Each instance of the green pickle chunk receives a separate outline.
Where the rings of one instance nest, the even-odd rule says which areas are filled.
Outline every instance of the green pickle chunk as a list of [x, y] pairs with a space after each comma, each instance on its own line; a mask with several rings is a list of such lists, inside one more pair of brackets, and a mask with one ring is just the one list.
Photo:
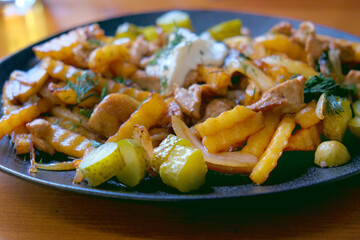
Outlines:
[[323, 122], [324, 126], [324, 134], [328, 139], [341, 141], [347, 128], [348, 124], [352, 117], [352, 113], [349, 100], [343, 98], [337, 97], [336, 98], [336, 102], [342, 107], [342, 111], [337, 113], [331, 112], [330, 112], [325, 108], [324, 114], [324, 118]]
[[106, 143], [95, 149], [85, 156], [79, 165], [79, 168], [90, 185], [95, 187], [105, 182], [116, 175], [125, 165], [124, 159], [122, 157], [119, 151], [117, 143]]
[[207, 171], [207, 167], [201, 151], [196, 149], [180, 145], [177, 145], [170, 153], [167, 160], [160, 167], [160, 176], [163, 182], [168, 185], [177, 189], [182, 192], [188, 192], [197, 189], [205, 183], [205, 179]]
[[224, 22], [223, 22], [208, 29], [208, 31], [213, 38], [218, 41], [221, 41], [227, 38], [228, 38], [241, 35], [241, 28], [242, 24], [241, 20], [237, 19], [236, 19], [228, 21]]
[[160, 168], [161, 164], [167, 160], [170, 153], [175, 147], [175, 146], [180, 145], [189, 147], [191, 146], [189, 142], [185, 139], [181, 138], [179, 138], [176, 136], [172, 134], [168, 135], [166, 139], [164, 139], [158, 147], [154, 149], [154, 153], [151, 162], [151, 166], [154, 170], [154, 171], [158, 173]]
[[120, 25], [119, 25], [116, 31], [115, 37], [118, 38], [130, 38], [131, 40], [135, 40], [136, 38], [140, 33], [137, 26], [133, 24], [129, 23], [124, 23]]
[[170, 33], [177, 29], [178, 28], [186, 28], [192, 31], [193, 31], [193, 29], [189, 14], [185, 12], [181, 11], [170, 11], [161, 16], [156, 20], [156, 24], [162, 28], [164, 32]]
[[332, 167], [341, 165], [346, 163], [351, 160], [350, 159], [350, 155], [347, 149], [343, 144], [338, 141], [337, 141], [331, 140], [333, 141], [326, 141], [321, 143], [317, 148], [315, 154], [315, 161], [314, 159], [315, 164], [316, 164], [321, 167]]
[[132, 187], [137, 185], [144, 179], [147, 172], [149, 168], [149, 158], [147, 153], [145, 149], [137, 142], [133, 140], [129, 139], [122, 139], [117, 144], [119, 148], [121, 154], [126, 164], [124, 168], [117, 172], [116, 176], [118, 180], [127, 186]]
[[139, 27], [139, 30], [141, 34], [143, 34], [144, 37], [147, 41], [152, 42], [158, 39], [159, 38], [156, 27], [151, 25], [149, 26], [143, 27]]

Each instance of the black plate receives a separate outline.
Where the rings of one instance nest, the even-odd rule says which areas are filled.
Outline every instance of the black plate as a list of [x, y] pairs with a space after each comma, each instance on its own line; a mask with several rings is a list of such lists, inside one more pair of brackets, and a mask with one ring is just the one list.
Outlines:
[[[0, 169], [6, 172], [27, 180], [53, 187], [58, 189], [111, 198], [158, 201], [198, 200], [205, 199], [216, 199], [252, 196], [280, 192], [308, 187], [339, 180], [360, 173], [360, 157], [359, 152], [356, 148], [359, 142], [348, 135], [346, 144], [352, 154], [352, 161], [346, 165], [334, 168], [321, 169], [313, 164], [313, 152], [300, 153], [288, 152], [279, 160], [278, 166], [272, 173], [265, 185], [259, 186], [252, 183], [247, 176], [236, 175], [232, 176], [212, 172], [208, 173], [206, 184], [200, 190], [187, 194], [182, 194], [166, 186], [158, 179], [145, 180], [141, 185], [133, 189], [125, 187], [113, 179], [97, 188], [91, 188], [84, 181], [80, 184], [72, 184], [73, 171], [67, 171], [55, 172], [39, 170], [37, 174], [28, 174], [29, 163], [21, 157], [17, 157], [8, 138], [4, 137], [0, 142]], [[189, 11], [196, 32], [200, 33], [209, 27], [222, 21], [236, 18], [240, 18], [245, 26], [251, 30], [252, 36], [256, 36], [268, 31], [273, 25], [284, 19], [279, 18], [232, 12], [216, 11]], [[1, 87], [8, 78], [11, 72], [16, 69], [26, 70], [37, 62], [30, 46], [3, 60], [0, 64], [0, 81]], [[104, 29], [107, 35], [113, 35], [118, 25], [124, 22], [130, 22], [140, 25], [147, 25], [154, 24], [156, 18], [164, 12], [154, 12], [116, 18], [99, 22], [100, 26]], [[318, 33], [346, 39], [353, 41], [360, 41], [358, 37], [336, 30], [321, 26], [317, 26]], [[287, 20], [298, 28], [300, 22], [295, 20]]]

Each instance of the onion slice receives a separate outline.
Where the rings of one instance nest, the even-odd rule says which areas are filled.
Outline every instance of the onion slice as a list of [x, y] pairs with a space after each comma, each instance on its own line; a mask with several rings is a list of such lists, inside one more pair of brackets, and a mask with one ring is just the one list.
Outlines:
[[325, 97], [325, 93], [323, 93], [320, 97], [317, 103], [317, 104], [315, 112], [318, 118], [322, 120], [324, 119], [324, 109], [325, 99], [326, 101]]
[[249, 153], [239, 152], [230, 152], [218, 153], [214, 154], [207, 151], [200, 141], [191, 131], [182, 120], [175, 116], [172, 116], [172, 126], [177, 136], [183, 138], [187, 139], [190, 143], [192, 147], [202, 151], [204, 156], [205, 161], [209, 169], [219, 172], [231, 174], [250, 174], [253, 168], [257, 162], [257, 157]]
[[61, 171], [72, 170], [76, 168], [74, 165], [74, 161], [68, 161], [66, 162], [53, 163], [47, 164], [42, 164], [36, 163], [37, 168], [40, 169], [46, 170]]

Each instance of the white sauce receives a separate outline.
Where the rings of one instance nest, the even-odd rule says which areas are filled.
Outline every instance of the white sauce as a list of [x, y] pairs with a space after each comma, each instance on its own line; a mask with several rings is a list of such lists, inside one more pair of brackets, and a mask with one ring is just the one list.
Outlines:
[[[174, 83], [182, 87], [189, 70], [196, 69], [198, 64], [211, 65], [220, 67], [223, 63], [224, 59], [228, 52], [227, 48], [224, 43], [216, 42], [211, 39], [202, 39], [187, 29], [180, 28], [177, 33], [182, 36], [181, 42], [179, 43], [166, 54], [161, 54], [157, 60], [156, 65], [148, 65], [145, 70], [147, 75], [160, 77], [162, 89], [162, 93], [169, 93], [171, 90]], [[174, 32], [169, 38], [170, 43], [175, 37]]]

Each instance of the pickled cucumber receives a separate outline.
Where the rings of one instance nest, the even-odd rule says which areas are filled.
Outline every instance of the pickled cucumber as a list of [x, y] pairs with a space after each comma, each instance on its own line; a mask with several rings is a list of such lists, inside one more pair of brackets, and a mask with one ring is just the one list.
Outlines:
[[213, 38], [218, 41], [221, 41], [227, 38], [228, 38], [241, 35], [241, 29], [242, 23], [239, 19], [235, 19], [229, 21], [223, 22], [208, 29], [208, 31]]
[[160, 168], [160, 165], [167, 160], [170, 153], [175, 147], [175, 146], [180, 145], [190, 147], [190, 143], [186, 139], [180, 138], [174, 135], [171, 134], [167, 136], [167, 138], [162, 141], [158, 147], [154, 149], [154, 153], [151, 162], [151, 167], [152, 167], [154, 171], [158, 173]]
[[121, 154], [126, 164], [126, 166], [119, 171], [116, 175], [117, 179], [124, 184], [129, 187], [133, 187], [137, 185], [144, 179], [146, 174], [149, 169], [149, 158], [147, 153], [145, 149], [137, 142], [133, 140], [129, 139], [123, 139], [117, 143]]
[[170, 153], [167, 160], [160, 166], [160, 176], [163, 182], [168, 185], [177, 189], [182, 192], [188, 192], [197, 189], [205, 183], [205, 179], [207, 171], [207, 167], [201, 151], [196, 149], [180, 145], [177, 145]]
[[79, 165], [79, 169], [81, 170], [89, 185], [93, 186], [97, 186], [115, 176], [125, 165], [124, 159], [122, 157], [119, 151], [117, 143], [105, 143], [92, 151], [84, 157]]
[[[336, 112], [338, 113], [333, 112], [329, 112], [325, 106], [323, 125], [324, 123], [324, 134], [328, 139], [341, 141], [347, 128], [348, 124], [352, 117], [352, 113], [349, 100], [343, 98], [337, 97], [336, 97], [334, 101], [335, 101], [342, 107], [342, 111]], [[326, 101], [325, 104], [327, 104]]]
[[156, 27], [151, 25], [150, 26], [144, 27], [140, 27], [138, 28], [140, 33], [143, 34], [144, 38], [148, 41], [150, 42], [154, 41], [159, 38]]
[[194, 31], [193, 30], [189, 14], [185, 12], [181, 11], [170, 11], [161, 16], [156, 20], [156, 24], [162, 28], [164, 32], [170, 33], [180, 27], [182, 28], [186, 28], [192, 31]]
[[127, 23], [127, 22], [118, 26], [118, 27], [116, 31], [116, 35], [115, 33], [116, 38], [129, 38], [132, 40], [134, 40], [140, 33], [137, 26], [133, 24]]
[[349, 129], [351, 132], [351, 133], [360, 138], [360, 116], [355, 116], [354, 118], [349, 121], [348, 125]]
[[360, 100], [355, 101], [352, 105], [353, 111], [355, 116], [360, 116]]
[[315, 158], [314, 163], [322, 167], [332, 167], [341, 165], [347, 163], [350, 159], [350, 155], [347, 149], [343, 144], [338, 141], [325, 141], [320, 144], [317, 148], [315, 154]]

